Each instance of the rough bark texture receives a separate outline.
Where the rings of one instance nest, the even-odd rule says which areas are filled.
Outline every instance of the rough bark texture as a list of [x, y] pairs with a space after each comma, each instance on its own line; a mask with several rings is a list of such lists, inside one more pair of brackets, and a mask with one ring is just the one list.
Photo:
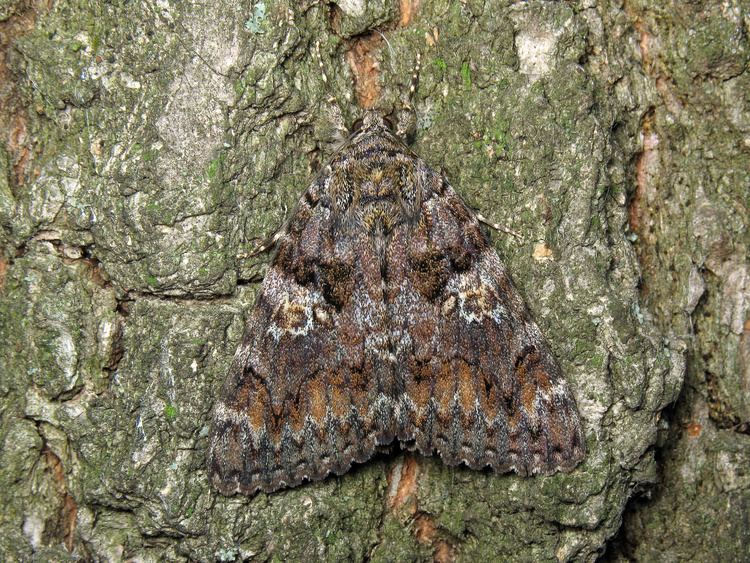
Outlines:
[[[749, 2], [539, 2], [388, 0], [189, 2], [121, 2], [2, 0], [0, 4], [0, 226], [0, 552], [3, 560], [286, 560], [591, 561], [602, 555], [609, 560], [747, 560], [750, 556], [750, 301], [748, 211], [750, 176]], [[392, 452], [336, 478], [269, 495], [227, 498], [210, 489], [204, 468], [210, 408], [223, 382], [267, 258], [249, 252], [278, 226], [325, 157], [331, 137], [328, 108], [336, 104], [351, 123], [368, 106], [397, 110], [407, 92], [417, 52], [422, 54], [414, 148], [430, 165], [443, 168], [457, 190], [484, 215], [521, 233], [523, 240], [493, 235], [495, 243], [541, 325], [576, 395], [587, 435], [587, 459], [574, 473], [524, 479], [443, 466], [439, 460]]]

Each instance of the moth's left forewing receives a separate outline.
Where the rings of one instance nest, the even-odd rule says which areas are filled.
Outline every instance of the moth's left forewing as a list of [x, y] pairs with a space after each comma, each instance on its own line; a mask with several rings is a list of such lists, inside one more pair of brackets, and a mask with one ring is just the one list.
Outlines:
[[[324, 173], [304, 194], [285, 229], [246, 326], [245, 333], [215, 409], [208, 456], [209, 473], [215, 487], [224, 494], [268, 492], [347, 471], [353, 462], [366, 461], [379, 443], [391, 441], [395, 432], [392, 417], [394, 403], [390, 387], [393, 377], [391, 365], [381, 360], [384, 351], [375, 345], [386, 324], [383, 300], [373, 298], [381, 289], [380, 271], [362, 232], [347, 230], [333, 209], [333, 195], [346, 192], [331, 173]], [[324, 194], [318, 192], [319, 185], [326, 185]]]

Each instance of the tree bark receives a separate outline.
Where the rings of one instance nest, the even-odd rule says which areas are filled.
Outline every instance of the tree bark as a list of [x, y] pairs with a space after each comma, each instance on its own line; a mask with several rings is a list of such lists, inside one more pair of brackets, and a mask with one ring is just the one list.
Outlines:
[[[40, 2], [7, 0], [0, 3], [2, 148], [0, 152], [0, 499], [0, 552], [5, 560], [260, 560], [445, 561], [742, 560], [750, 557], [750, 398], [750, 283], [748, 277], [750, 154], [748, 2], [544, 2], [377, 0], [211, 2]], [[558, 358], [576, 397], [586, 431], [588, 457], [570, 474], [525, 478], [446, 467], [437, 459], [393, 450], [340, 476], [269, 495], [226, 498], [209, 488], [205, 468], [209, 417], [269, 257], [250, 252], [279, 227], [331, 150], [333, 107], [351, 124], [370, 106], [390, 113], [408, 105], [417, 113], [413, 149], [435, 168], [442, 169], [467, 202], [486, 216], [521, 234], [521, 240], [495, 233], [491, 237]], [[417, 91], [408, 94], [418, 53], [422, 58]]]

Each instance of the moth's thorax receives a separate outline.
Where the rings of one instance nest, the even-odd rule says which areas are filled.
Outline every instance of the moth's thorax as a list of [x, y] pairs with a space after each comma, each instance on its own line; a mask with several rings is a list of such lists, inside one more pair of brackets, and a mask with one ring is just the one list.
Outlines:
[[333, 191], [338, 192], [337, 201], [344, 203], [343, 213], [372, 233], [387, 233], [416, 213], [418, 205], [415, 196], [413, 181], [415, 177], [415, 158], [408, 148], [387, 129], [377, 124], [371, 128], [359, 132], [352, 137], [347, 147], [332, 160]]

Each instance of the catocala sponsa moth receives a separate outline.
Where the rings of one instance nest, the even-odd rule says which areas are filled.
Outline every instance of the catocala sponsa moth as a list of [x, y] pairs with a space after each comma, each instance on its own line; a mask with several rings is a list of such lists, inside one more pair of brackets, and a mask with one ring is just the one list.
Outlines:
[[354, 462], [368, 461], [378, 446], [395, 442], [429, 456], [436, 451], [445, 463], [526, 475], [572, 469], [585, 455], [584, 438], [574, 398], [549, 347], [473, 213], [441, 174], [431, 169], [396, 137], [380, 114], [372, 111], [306, 190], [278, 240], [276, 252], [253, 309], [214, 413], [208, 458], [210, 480], [222, 494], [268, 492], [346, 472]]

